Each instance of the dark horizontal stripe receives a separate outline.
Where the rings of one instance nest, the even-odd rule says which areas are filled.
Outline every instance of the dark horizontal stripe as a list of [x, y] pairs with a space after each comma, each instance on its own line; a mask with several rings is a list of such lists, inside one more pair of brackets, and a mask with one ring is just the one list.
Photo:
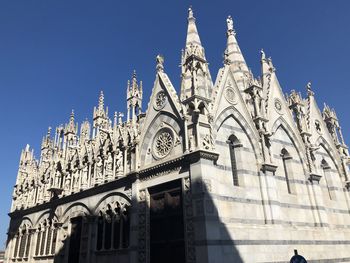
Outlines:
[[231, 125], [225, 124], [225, 123], [221, 125], [221, 128], [224, 128], [229, 130], [233, 130], [238, 132], [245, 133], [243, 129], [239, 127], [235, 127]]
[[[344, 214], [350, 214], [349, 210], [337, 209], [332, 208], [328, 208], [321, 206], [302, 205], [298, 204], [284, 203], [274, 200], [265, 200], [253, 199], [234, 197], [218, 195], [218, 194], [211, 193], [210, 198], [221, 201], [235, 202], [239, 203], [248, 204], [253, 204], [260, 205], [264, 203], [266, 204], [279, 206], [285, 208], [290, 208], [308, 210], [321, 210], [329, 212]], [[193, 194], [193, 198], [203, 198], [204, 193], [199, 193], [201, 194]]]
[[[280, 220], [274, 220], [273, 222], [264, 220], [265, 219], [256, 219], [234, 218], [226, 218], [214, 216], [206, 215], [205, 217], [203, 216], [197, 216], [193, 217], [194, 222], [199, 221], [219, 221], [225, 224], [236, 223], [244, 224], [249, 225], [260, 225], [273, 224], [271, 223], [287, 226], [294, 226], [311, 227], [315, 227], [316, 225], [315, 223], [303, 222], [292, 221]], [[339, 228], [346, 229], [350, 229], [350, 226], [343, 225], [339, 225]], [[327, 224], [323, 224], [323, 226], [330, 226]]]
[[289, 141], [284, 141], [279, 139], [273, 138], [275, 139], [271, 139], [271, 142], [274, 142], [278, 144], [288, 145], [294, 147], [294, 144]]
[[195, 241], [195, 245], [202, 246], [233, 246], [254, 245], [262, 245], [266, 246], [271, 245], [350, 245], [350, 240], [250, 240], [246, 239], [248, 240], [199, 240]]
[[[259, 176], [259, 174], [260, 173], [249, 170], [243, 169], [237, 169], [238, 173], [248, 174], [256, 176]], [[302, 185], [306, 185], [308, 184], [308, 180], [292, 179], [290, 177], [289, 182], [292, 183]], [[332, 186], [328, 188], [330, 189], [328, 190], [334, 191], [338, 191], [342, 193], [346, 192], [347, 191], [345, 188], [335, 187], [337, 186]], [[228, 171], [232, 170], [230, 165], [222, 165], [218, 164], [216, 167], [221, 170]], [[286, 181], [286, 178], [282, 176], [280, 176], [274, 175], [273, 177], [278, 180], [281, 181]], [[245, 151], [250, 153], [254, 153], [253, 152], [252, 150], [248, 148], [244, 148]], [[329, 187], [323, 185], [319, 185], [321, 188], [326, 189]], [[271, 175], [266, 175], [269, 176]]]
[[[350, 257], [346, 258], [342, 258], [320, 259], [307, 259], [307, 262], [310, 263], [333, 263], [346, 262], [350, 262]], [[274, 261], [272, 262], [263, 262], [266, 263], [285, 263], [288, 261]]]

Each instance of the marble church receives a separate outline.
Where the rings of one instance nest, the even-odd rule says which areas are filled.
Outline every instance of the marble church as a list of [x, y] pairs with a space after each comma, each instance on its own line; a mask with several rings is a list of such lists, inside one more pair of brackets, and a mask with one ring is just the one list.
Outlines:
[[73, 110], [66, 125], [48, 130], [42, 141], [40, 155], [36, 158], [28, 144], [21, 153], [17, 178], [14, 187], [4, 262], [79, 263], [91, 262], [154, 263], [209, 263], [257, 263], [287, 263], [296, 251], [310, 262], [350, 262], [350, 207], [349, 154], [335, 110], [326, 104], [321, 109], [315, 99], [315, 88], [309, 82], [301, 92], [293, 90], [286, 95], [281, 87], [272, 60], [261, 50], [261, 74], [254, 77], [246, 62], [238, 44], [232, 18], [226, 18], [227, 28], [222, 30], [227, 39], [223, 64], [213, 80], [196, 24], [192, 8], [188, 9], [188, 27], [185, 46], [181, 56], [181, 87], [174, 87], [166, 72], [163, 56], [156, 57], [154, 84], [148, 104], [143, 101], [143, 86], [134, 72], [126, 88], [127, 111], [110, 114], [104, 103], [104, 94], [100, 92], [91, 123], [87, 120], [78, 125]]

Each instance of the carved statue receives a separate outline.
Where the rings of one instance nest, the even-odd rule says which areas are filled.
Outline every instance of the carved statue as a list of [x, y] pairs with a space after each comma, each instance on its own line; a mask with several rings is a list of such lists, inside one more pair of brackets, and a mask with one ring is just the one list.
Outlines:
[[228, 16], [227, 20], [225, 21], [227, 21], [227, 25], [228, 31], [233, 31], [233, 20], [231, 16]]
[[121, 174], [123, 171], [123, 156], [121, 150], [118, 149], [117, 151], [116, 160], [116, 170], [117, 174]]
[[71, 191], [70, 190], [71, 180], [71, 175], [69, 171], [66, 175], [65, 182], [64, 190], [67, 192]]
[[87, 163], [86, 162], [82, 170], [82, 186], [85, 187], [87, 186], [88, 182], [88, 176], [89, 164]]
[[102, 178], [103, 174], [103, 161], [100, 155], [97, 157], [96, 168], [96, 183], [99, 183]]
[[108, 152], [106, 161], [105, 162], [105, 169], [107, 176], [107, 177], [112, 176], [113, 172], [113, 160], [112, 153], [110, 152]]

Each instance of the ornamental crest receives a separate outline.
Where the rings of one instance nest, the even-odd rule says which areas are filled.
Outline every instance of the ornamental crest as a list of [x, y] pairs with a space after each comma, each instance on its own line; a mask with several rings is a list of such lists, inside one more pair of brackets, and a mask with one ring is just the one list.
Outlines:
[[163, 91], [159, 91], [156, 95], [154, 101], [154, 106], [155, 110], [159, 110], [158, 111], [164, 108], [167, 102], [167, 98], [165, 92]]
[[231, 104], [236, 104], [237, 102], [237, 97], [236, 93], [232, 87], [227, 87], [224, 91], [224, 95], [227, 101]]

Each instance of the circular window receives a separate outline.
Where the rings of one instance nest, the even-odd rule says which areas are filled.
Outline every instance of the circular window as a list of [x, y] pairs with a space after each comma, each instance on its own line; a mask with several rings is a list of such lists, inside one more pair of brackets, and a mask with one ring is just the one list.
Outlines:
[[153, 146], [153, 152], [155, 157], [159, 159], [164, 157], [168, 155], [171, 151], [173, 147], [174, 143], [174, 136], [172, 130], [168, 128], [164, 128], [160, 130], [159, 130], [154, 139]]
[[278, 99], [276, 98], [274, 102], [274, 106], [276, 110], [279, 114], [280, 114], [284, 113], [282, 111], [282, 102]]
[[229, 87], [227, 87], [224, 92], [224, 95], [226, 99], [229, 103], [233, 104], [237, 103], [237, 97], [235, 92], [233, 88]]
[[167, 101], [167, 99], [166, 95], [164, 91], [161, 91], [157, 93], [155, 99], [154, 104], [154, 108], [157, 110], [161, 110], [165, 105]]

